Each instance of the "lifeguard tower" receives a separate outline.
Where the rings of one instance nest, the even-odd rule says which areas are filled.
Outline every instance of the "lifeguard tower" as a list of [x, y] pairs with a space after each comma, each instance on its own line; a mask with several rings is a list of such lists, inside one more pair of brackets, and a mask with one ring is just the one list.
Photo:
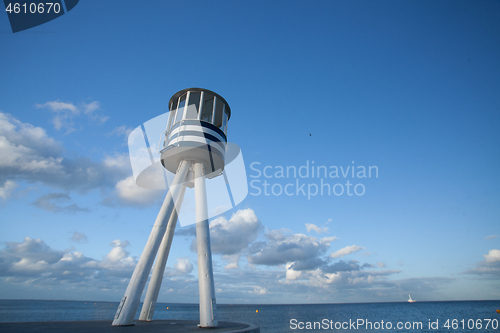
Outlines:
[[200, 308], [200, 322], [198, 326], [210, 328], [218, 326], [209, 229], [205, 179], [223, 175], [227, 138], [227, 128], [231, 113], [229, 105], [220, 95], [207, 89], [189, 88], [180, 91], [173, 95], [168, 103], [170, 113], [161, 151], [161, 163], [165, 169], [176, 174], [157, 217], [149, 238], [118, 308], [112, 325], [117, 326], [132, 325], [141, 297], [154, 261], [156, 261], [141, 312], [139, 320], [150, 321], [152, 319], [180, 209], [186, 186], [195, 188], [196, 224]]

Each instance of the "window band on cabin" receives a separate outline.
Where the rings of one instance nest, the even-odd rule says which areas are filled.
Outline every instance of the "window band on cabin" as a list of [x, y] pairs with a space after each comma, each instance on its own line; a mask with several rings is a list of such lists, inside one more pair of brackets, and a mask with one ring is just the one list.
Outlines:
[[167, 128], [169, 134], [175, 125], [181, 123], [183, 124], [185, 120], [196, 120], [214, 125], [224, 133], [224, 136], [227, 136], [227, 126], [230, 115], [230, 111], [229, 107], [224, 99], [216, 93], [202, 89], [195, 88], [191, 89], [187, 89], [177, 96], [177, 94], [172, 98], [169, 104], [170, 110], [170, 117]]
[[162, 153], [162, 163], [169, 171], [175, 172], [178, 159], [187, 157], [198, 158], [205, 161], [210, 171], [223, 170], [227, 139], [228, 124], [231, 114], [231, 110], [226, 100], [213, 91], [197, 88], [190, 88], [177, 92], [169, 101], [170, 114], [166, 130]]

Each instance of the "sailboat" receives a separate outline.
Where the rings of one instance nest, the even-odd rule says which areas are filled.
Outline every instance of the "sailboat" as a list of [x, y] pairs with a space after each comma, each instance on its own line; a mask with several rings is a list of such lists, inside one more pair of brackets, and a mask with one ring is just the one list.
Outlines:
[[410, 303], [417, 302], [411, 298], [411, 295], [409, 295], [409, 297], [408, 302]]

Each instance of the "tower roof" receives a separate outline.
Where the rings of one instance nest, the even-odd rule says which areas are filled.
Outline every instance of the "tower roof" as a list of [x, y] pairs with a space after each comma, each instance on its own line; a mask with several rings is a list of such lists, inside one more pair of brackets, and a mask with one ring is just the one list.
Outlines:
[[171, 97], [168, 104], [170, 105], [172, 102], [176, 100], [185, 93], [189, 91], [201, 92], [201, 91], [209, 93], [215, 96], [219, 99], [223, 101], [226, 107], [226, 109], [228, 116], [228, 120], [230, 119], [231, 115], [231, 110], [228, 103], [227, 102], [223, 97], [216, 93], [210, 90], [202, 88], [188, 88], [177, 92]]

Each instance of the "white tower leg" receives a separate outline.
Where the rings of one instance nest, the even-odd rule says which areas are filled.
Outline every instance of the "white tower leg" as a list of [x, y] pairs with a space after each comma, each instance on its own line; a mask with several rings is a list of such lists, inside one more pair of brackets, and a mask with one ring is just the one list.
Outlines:
[[216, 316], [216, 304], [214, 283], [213, 274], [211, 249], [208, 219], [207, 199], [206, 194], [204, 164], [195, 162], [194, 165], [194, 176], [196, 211], [196, 229], [197, 241], [198, 263], [199, 289], [200, 303], [200, 327], [217, 327], [218, 323]]
[[152, 230], [141, 256], [128, 285], [124, 296], [121, 301], [112, 324], [114, 326], [133, 325], [133, 320], [139, 304], [141, 295], [148, 278], [152, 266], [159, 247], [167, 226], [167, 221], [175, 207], [175, 203], [180, 192], [187, 175], [191, 162], [187, 161], [182, 161], [176, 174], [169, 191], [163, 203]]
[[167, 228], [159, 249], [155, 264], [151, 276], [149, 284], [140, 314], [139, 320], [146, 321], [151, 321], [154, 313], [155, 307], [162, 282], [164, 272], [173, 238], [178, 218], [178, 212], [180, 211], [186, 187], [183, 186], [179, 195], [177, 202], [168, 222]]

